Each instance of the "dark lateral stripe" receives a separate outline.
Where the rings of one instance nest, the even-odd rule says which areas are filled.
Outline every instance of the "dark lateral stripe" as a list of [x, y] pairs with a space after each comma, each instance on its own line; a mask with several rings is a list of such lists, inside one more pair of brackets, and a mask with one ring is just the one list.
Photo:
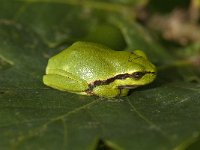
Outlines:
[[[89, 84], [89, 88], [85, 91], [87, 92], [91, 91], [96, 87], [102, 85], [107, 85], [113, 82], [118, 79], [124, 80], [124, 79], [133, 77], [133, 74], [130, 74], [126, 73], [124, 74], [120, 74], [115, 76], [111, 78], [105, 79], [107, 80], [97, 80]], [[144, 72], [144, 74], [151, 73], [151, 74], [155, 74], [155, 72]]]

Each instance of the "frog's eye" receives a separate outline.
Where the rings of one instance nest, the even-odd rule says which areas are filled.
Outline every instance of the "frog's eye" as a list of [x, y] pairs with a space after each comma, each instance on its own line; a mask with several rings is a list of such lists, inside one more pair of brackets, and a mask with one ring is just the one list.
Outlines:
[[145, 72], [136, 72], [132, 74], [132, 77], [137, 80], [141, 78], [145, 75]]

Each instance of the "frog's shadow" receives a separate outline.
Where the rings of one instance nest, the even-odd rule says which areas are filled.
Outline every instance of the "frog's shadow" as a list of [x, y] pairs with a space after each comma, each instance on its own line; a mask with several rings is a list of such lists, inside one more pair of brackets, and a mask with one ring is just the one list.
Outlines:
[[158, 87], [161, 85], [157, 83], [151, 83], [150, 85], [146, 85], [144, 86], [138, 87], [135, 89], [131, 89], [128, 94], [128, 96], [134, 93], [134, 92], [141, 91], [145, 91], [149, 89], [153, 89]]

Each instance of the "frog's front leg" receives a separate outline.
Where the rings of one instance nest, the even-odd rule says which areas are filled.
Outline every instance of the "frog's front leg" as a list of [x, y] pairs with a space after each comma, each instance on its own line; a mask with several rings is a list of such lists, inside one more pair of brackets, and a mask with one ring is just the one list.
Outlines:
[[55, 88], [59, 90], [73, 92], [77, 93], [81, 92], [80, 93], [84, 91], [88, 88], [88, 86], [87, 82], [70, 74], [65, 73], [67, 74], [63, 75], [55, 74], [48, 74], [43, 76], [43, 82], [47, 85], [51, 87]]
[[127, 89], [119, 88], [120, 91], [119, 96], [124, 96], [128, 95], [129, 89]]
[[100, 85], [102, 86], [98, 86], [93, 89], [93, 94], [97, 95], [101, 97], [114, 97], [125, 96], [127, 95], [129, 90], [127, 89], [119, 89], [118, 87], [114, 87], [110, 85]]

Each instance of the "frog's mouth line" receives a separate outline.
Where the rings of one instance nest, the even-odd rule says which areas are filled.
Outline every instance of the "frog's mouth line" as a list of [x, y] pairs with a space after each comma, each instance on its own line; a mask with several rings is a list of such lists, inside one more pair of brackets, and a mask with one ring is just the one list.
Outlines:
[[[126, 73], [124, 74], [119, 74], [111, 78], [109, 78], [105, 80], [97, 80], [89, 84], [89, 88], [85, 91], [88, 91], [86, 92], [93, 91], [94, 88], [98, 86], [104, 85], [108, 85], [116, 80], [124, 80], [128, 78], [133, 78], [133, 74], [135, 73], [130, 74]], [[126, 85], [122, 86], [118, 86], [119, 89], [125, 88], [128, 89], [133, 89], [139, 87], [137, 86], [142, 86], [140, 85]], [[154, 74], [155, 76], [156, 72], [145, 71], [147, 72], [142, 72], [143, 76], [147, 74]]]

